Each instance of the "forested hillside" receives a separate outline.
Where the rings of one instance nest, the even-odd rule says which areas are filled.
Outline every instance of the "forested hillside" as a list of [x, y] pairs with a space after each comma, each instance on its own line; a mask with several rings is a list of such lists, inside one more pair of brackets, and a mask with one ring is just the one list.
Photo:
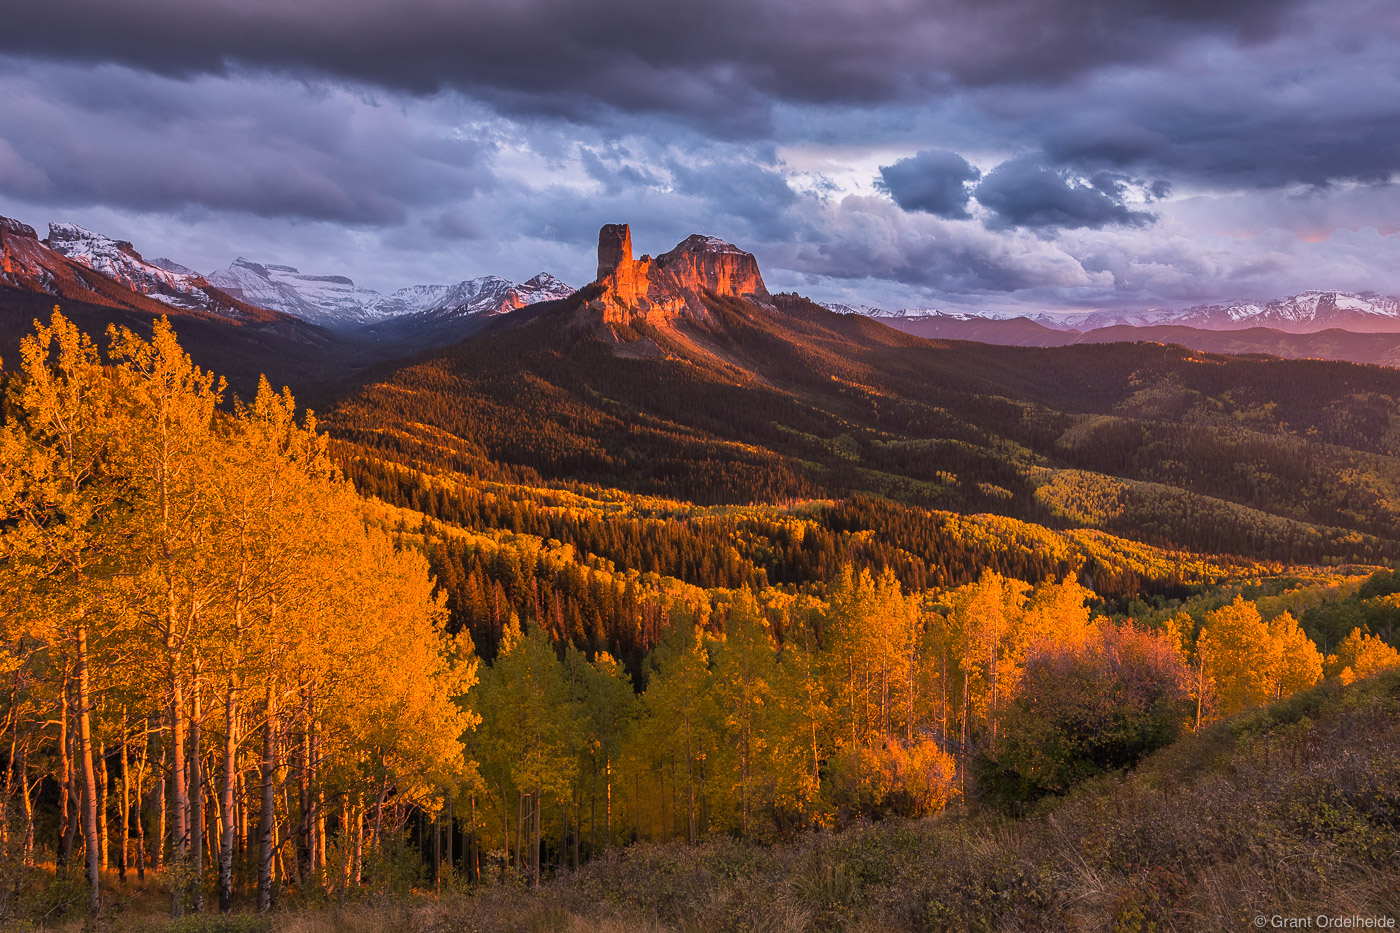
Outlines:
[[627, 846], [731, 838], [747, 845], [791, 844], [807, 833], [972, 811], [1022, 814], [1218, 722], [1328, 681], [1345, 685], [1399, 665], [1400, 578], [1380, 566], [1396, 543], [1386, 495], [1391, 439], [1372, 433], [1391, 374], [1347, 366], [1325, 373], [1333, 388], [1312, 398], [1265, 365], [1220, 377], [1240, 362], [1139, 347], [1075, 377], [1073, 358], [999, 359], [1005, 348], [935, 345], [780, 297], [776, 309], [711, 300], [712, 323], [687, 329], [598, 327], [570, 303], [547, 305], [443, 353], [379, 371], [330, 415], [331, 433], [264, 382], [245, 402], [189, 360], [164, 322], [147, 338], [115, 328], [101, 349], [57, 314], [6, 364], [0, 526], [5, 755], [0, 918], [115, 917], [132, 890], [156, 891], [173, 914], [405, 896], [422, 887], [540, 885]]
[[1036, 349], [933, 342], [901, 334], [866, 318], [832, 313], [793, 296], [779, 296], [774, 307], [710, 296], [713, 322], [673, 328], [594, 324], [581, 309], [588, 290], [565, 302], [536, 306], [527, 319], [381, 374], [327, 415], [332, 433], [375, 458], [505, 482], [581, 481], [703, 503], [779, 502], [867, 493], [923, 507], [1001, 514], [1052, 527], [1096, 527], [1157, 545], [1302, 562], [1390, 559], [1400, 553], [1400, 430], [1395, 423], [1400, 371], [1336, 363], [1227, 358], [1146, 344]]

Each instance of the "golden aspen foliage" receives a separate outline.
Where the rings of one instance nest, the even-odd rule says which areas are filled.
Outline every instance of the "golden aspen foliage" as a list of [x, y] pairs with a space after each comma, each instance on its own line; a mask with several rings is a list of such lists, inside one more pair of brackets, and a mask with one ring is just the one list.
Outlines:
[[996, 714], [1019, 675], [1018, 638], [1027, 596], [1031, 586], [988, 570], [976, 582], [957, 589], [949, 595], [950, 621], [961, 642], [961, 666], [964, 676], [964, 732], [988, 732], [992, 746], [996, 744]]
[[222, 382], [192, 364], [166, 320], [156, 321], [150, 340], [114, 329], [107, 359], [60, 314], [24, 342], [0, 427], [0, 591], [5, 601], [3, 667], [14, 676], [5, 718], [12, 750], [45, 767], [60, 789], [60, 860], [84, 846], [92, 911], [100, 905], [99, 871], [114, 847], [123, 872], [134, 849], [138, 865], [171, 867], [172, 912], [202, 907], [206, 867], [217, 868], [219, 905], [228, 908], [236, 886], [233, 808], [243, 808], [246, 876], [256, 879], [259, 909], [269, 909], [276, 884], [357, 885], [363, 861], [375, 858], [412, 806], [431, 806], [472, 772], [460, 740], [476, 719], [455, 700], [472, 684], [476, 665], [465, 643], [445, 637], [443, 598], [434, 594], [426, 559], [368, 521], [365, 503], [333, 469], [311, 416], [298, 421], [294, 399], [262, 382], [252, 403], [222, 407]]
[[1232, 603], [1207, 614], [1196, 644], [1196, 649], [1206, 677], [1213, 691], [1216, 714], [1226, 716], [1259, 706], [1274, 698], [1274, 673], [1279, 667], [1279, 650], [1254, 605], [1239, 596]]
[[1301, 629], [1296, 619], [1287, 611], [1277, 616], [1267, 624], [1275, 660], [1275, 669], [1271, 672], [1272, 690], [1272, 699], [1280, 699], [1312, 686], [1322, 678], [1323, 668], [1323, 658], [1316, 646]]
[[[36, 333], [21, 343], [22, 378], [13, 395], [11, 416], [0, 435], [0, 556], [4, 566], [0, 595], [6, 603], [5, 667], [16, 673], [21, 662], [47, 648], [61, 673], [48, 702], [59, 704], [65, 732], [72, 716], [77, 762], [70, 762], [68, 747], [62, 750], [65, 800], [81, 804], [81, 832], [85, 845], [89, 911], [95, 915], [101, 906], [99, 822], [93, 740], [94, 689], [105, 687], [105, 652], [122, 653], [119, 643], [130, 618], [113, 585], [129, 567], [126, 542], [138, 528], [129, 511], [130, 492], [122, 470], [114, 468], [115, 450], [124, 439], [119, 425], [123, 401], [103, 367], [95, 346], [55, 309], [48, 327], [36, 324]], [[66, 826], [57, 857], [67, 859], [74, 843], [79, 808], [65, 804]]]
[[1082, 645], [1094, 634], [1088, 604], [1094, 597], [1093, 592], [1080, 584], [1070, 575], [1059, 581], [1048, 580], [1034, 587], [1027, 600], [1017, 640], [1020, 655], [1039, 643], [1071, 647]]
[[706, 791], [712, 763], [719, 746], [718, 713], [711, 677], [708, 639], [700, 629], [677, 625], [652, 658], [655, 667], [642, 698], [646, 714], [637, 734], [640, 757], [647, 762], [658, 781], [670, 780], [677, 803], [671, 810], [670, 823], [680, 827], [688, 841], [695, 842], [705, 829]]
[[783, 711], [776, 694], [779, 686], [776, 647], [768, 625], [749, 591], [742, 591], [728, 612], [723, 635], [714, 643], [712, 666], [717, 718], [723, 754], [718, 756], [714, 773], [719, 792], [716, 808], [735, 814], [727, 820], [738, 828], [741, 839], [749, 836], [761, 801], [773, 800], [779, 786], [788, 787], [794, 782], [789, 769], [800, 769], [800, 761], [781, 753], [785, 744]]
[[1336, 676], [1345, 684], [1378, 672], [1400, 666], [1400, 653], [1376, 636], [1358, 629], [1352, 630], [1338, 646], [1337, 652], [1327, 658], [1327, 672], [1329, 676]]

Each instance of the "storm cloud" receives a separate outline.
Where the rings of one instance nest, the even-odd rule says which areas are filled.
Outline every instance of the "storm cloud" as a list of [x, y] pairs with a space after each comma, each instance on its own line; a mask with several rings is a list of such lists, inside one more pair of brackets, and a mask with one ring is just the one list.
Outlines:
[[914, 156], [880, 168], [879, 187], [886, 192], [905, 210], [920, 211], [951, 219], [970, 217], [967, 207], [971, 194], [969, 184], [981, 178], [981, 172], [959, 154], [945, 150], [924, 150]]
[[858, 6], [839, 0], [696, 0], [682, 5], [627, 0], [484, 0], [445, 4], [431, 0], [216, 0], [125, 0], [66, 0], [22, 5], [8, 14], [0, 51], [90, 63], [109, 62], [171, 75], [219, 74], [238, 66], [300, 74], [316, 73], [423, 95], [447, 89], [491, 96], [508, 108], [579, 115], [598, 105], [629, 112], [671, 112], [740, 130], [761, 127], [766, 98], [825, 103], [885, 101], [939, 91], [950, 84], [1061, 81], [1105, 64], [1158, 59], [1203, 34], [1254, 42], [1279, 30], [1295, 0], [1241, 0], [1230, 4], [1173, 0], [933, 0], [883, 0]]
[[665, 249], [692, 232], [716, 234], [755, 252], [774, 287], [897, 307], [1122, 307], [1281, 294], [1287, 288], [1344, 287], [1400, 292], [1400, 185], [1400, 11], [1382, 0], [1187, 0], [881, 0], [858, 7], [836, 0], [702, 0], [682, 5], [613, 0], [444, 3], [433, 0], [127, 0], [67, 0], [10, 9], [0, 40], [0, 210], [36, 225], [71, 219], [208, 272], [238, 255], [349, 276], [379, 289], [493, 273], [522, 278], [545, 269], [578, 284], [591, 275], [597, 225], [627, 219], [642, 251]]
[[1124, 186], [1110, 175], [1104, 180], [1079, 181], [1039, 164], [1034, 157], [1009, 160], [987, 174], [974, 191], [978, 202], [993, 212], [1000, 223], [1026, 227], [1080, 227], [1099, 228], [1109, 225], [1144, 226], [1156, 218], [1150, 212], [1133, 210], [1123, 202]]

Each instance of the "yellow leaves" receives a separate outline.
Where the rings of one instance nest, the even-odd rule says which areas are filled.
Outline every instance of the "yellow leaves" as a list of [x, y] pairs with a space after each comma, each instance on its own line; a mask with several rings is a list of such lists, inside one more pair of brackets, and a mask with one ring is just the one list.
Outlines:
[[1365, 632], [1358, 628], [1353, 630], [1338, 646], [1337, 654], [1327, 657], [1327, 671], [1329, 676], [1337, 676], [1346, 684], [1378, 672], [1400, 666], [1400, 653], [1375, 635]]
[[1272, 672], [1273, 692], [1274, 698], [1282, 698], [1312, 686], [1322, 678], [1323, 659], [1315, 645], [1301, 629], [1296, 619], [1289, 613], [1285, 612], [1271, 620], [1268, 625], [1275, 665]]
[[157, 320], [149, 342], [127, 330], [111, 329], [111, 366], [72, 324], [57, 314], [22, 343], [22, 373], [15, 386], [16, 414], [0, 431], [0, 589], [12, 591], [25, 582], [27, 633], [53, 643], [74, 623], [91, 628], [99, 697], [120, 696], [134, 716], [168, 708], [170, 682], [213, 684], [248, 695], [297, 697], [291, 716], [319, 736], [324, 772], [343, 787], [388, 776], [401, 796], [428, 795], [435, 783], [457, 780], [466, 771], [460, 739], [477, 719], [453, 701], [476, 681], [476, 661], [466, 646], [443, 637], [444, 601], [434, 595], [423, 555], [402, 550], [389, 533], [367, 527], [362, 501], [333, 471], [312, 415], [299, 420], [293, 398], [262, 381], [251, 404], [239, 404], [231, 417], [220, 411], [223, 381], [193, 365], [166, 320]]
[[1272, 698], [1270, 672], [1276, 665], [1275, 654], [1268, 630], [1254, 605], [1237, 596], [1234, 602], [1208, 614], [1197, 642], [1198, 655], [1214, 688], [1218, 713], [1226, 716], [1261, 705]]
[[1025, 649], [1039, 643], [1046, 643], [1066, 647], [1076, 647], [1082, 645], [1091, 633], [1088, 604], [1095, 594], [1081, 585], [1071, 576], [1067, 576], [1062, 582], [1047, 581], [1034, 588], [1027, 601], [1021, 626], [1022, 632], [1018, 640]]
[[1322, 660], [1318, 651], [1290, 613], [1283, 613], [1267, 624], [1263, 622], [1255, 605], [1238, 595], [1232, 604], [1208, 613], [1196, 644], [1198, 660], [1213, 689], [1217, 714], [1226, 716], [1267, 703], [1311, 686], [1322, 677]]

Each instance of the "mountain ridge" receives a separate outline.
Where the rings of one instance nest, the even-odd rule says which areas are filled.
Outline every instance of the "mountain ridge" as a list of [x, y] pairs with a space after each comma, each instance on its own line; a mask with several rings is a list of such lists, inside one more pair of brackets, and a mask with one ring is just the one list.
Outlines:
[[403, 331], [416, 322], [433, 326], [453, 317], [505, 313], [541, 300], [551, 300], [567, 295], [573, 289], [544, 271], [520, 284], [491, 274], [446, 285], [412, 285], [387, 294], [358, 286], [347, 276], [307, 274], [290, 265], [256, 263], [240, 257], [227, 268], [212, 274], [210, 280], [248, 301], [289, 313], [338, 329], [373, 328]]
[[1338, 328], [1360, 333], [1400, 333], [1400, 298], [1368, 292], [1313, 289], [1282, 298], [1195, 305], [1179, 309], [1107, 310], [1058, 314], [1047, 312], [1002, 313], [993, 311], [948, 313], [937, 309], [902, 309], [893, 311], [862, 304], [826, 303], [822, 306], [840, 313], [860, 314], [886, 321], [925, 321], [932, 320], [992, 321], [1024, 318], [1052, 330], [1086, 332], [1107, 327], [1129, 326], [1140, 327], [1175, 325], [1211, 330], [1241, 330], [1264, 327], [1288, 333], [1300, 334]]
[[461, 341], [382, 369], [327, 414], [329, 430], [367, 458], [506, 482], [595, 484], [705, 504], [775, 502], [872, 494], [925, 508], [994, 514], [1051, 527], [1090, 527], [1162, 547], [1290, 560], [1376, 560], [1400, 550], [1400, 480], [1400, 371], [1340, 363], [1221, 356], [1153, 342], [1072, 345], [1049, 349], [923, 339], [864, 316], [834, 313], [796, 295], [776, 294], [761, 302], [699, 289], [704, 315], [647, 306], [609, 310], [600, 297], [621, 301], [610, 245], [624, 241], [619, 229], [604, 240], [601, 279], [566, 299], [540, 304]]

